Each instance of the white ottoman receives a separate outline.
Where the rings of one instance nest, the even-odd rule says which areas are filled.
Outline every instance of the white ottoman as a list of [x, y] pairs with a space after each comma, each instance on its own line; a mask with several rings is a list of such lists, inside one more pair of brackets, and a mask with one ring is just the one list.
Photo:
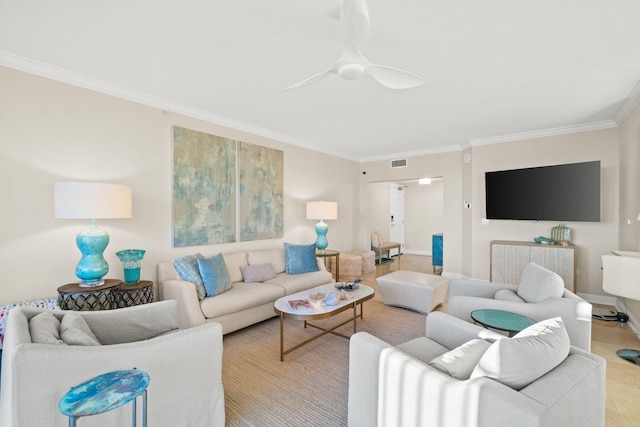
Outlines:
[[403, 270], [399, 270], [376, 278], [384, 304], [394, 306], [410, 309], [425, 314], [427, 314], [439, 305], [444, 303], [446, 298], [450, 279], [442, 276]]

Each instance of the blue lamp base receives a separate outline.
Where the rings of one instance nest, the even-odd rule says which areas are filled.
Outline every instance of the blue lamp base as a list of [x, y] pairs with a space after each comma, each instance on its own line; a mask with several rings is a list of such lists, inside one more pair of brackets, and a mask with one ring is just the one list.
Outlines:
[[109, 237], [107, 233], [95, 227], [95, 222], [92, 220], [92, 225], [89, 230], [79, 233], [76, 238], [76, 244], [82, 255], [82, 256], [76, 267], [75, 274], [81, 281], [78, 286], [85, 287], [92, 287], [104, 284], [104, 276], [108, 273], [109, 269], [108, 264], [103, 256], [103, 253], [109, 242]]
[[328, 233], [328, 227], [326, 223], [322, 220], [316, 224], [315, 228], [317, 235], [315, 244], [317, 249], [323, 250], [328, 247], [328, 242], [326, 238], [326, 234]]

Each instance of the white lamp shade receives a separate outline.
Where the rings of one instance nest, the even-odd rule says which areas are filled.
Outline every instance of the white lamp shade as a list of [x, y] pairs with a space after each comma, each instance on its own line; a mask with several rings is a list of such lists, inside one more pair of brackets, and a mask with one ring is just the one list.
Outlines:
[[55, 186], [55, 218], [72, 219], [105, 219], [132, 218], [132, 190], [130, 186], [113, 184], [77, 182], [57, 182]]
[[338, 217], [338, 211], [337, 202], [332, 202], [321, 201], [317, 202], [307, 202], [306, 207], [306, 219], [315, 220], [336, 220]]

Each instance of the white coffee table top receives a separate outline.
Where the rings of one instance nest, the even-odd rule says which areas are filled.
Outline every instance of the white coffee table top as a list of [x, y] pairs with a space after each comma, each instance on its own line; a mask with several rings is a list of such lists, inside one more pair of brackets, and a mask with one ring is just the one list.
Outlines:
[[[287, 317], [296, 318], [303, 320], [315, 320], [330, 317], [350, 307], [355, 303], [360, 303], [373, 297], [375, 293], [373, 289], [366, 285], [360, 284], [358, 289], [347, 291], [343, 291], [352, 298], [345, 300], [339, 300], [338, 304], [333, 306], [329, 306], [322, 304], [322, 300], [313, 300], [308, 296], [313, 293], [322, 292], [325, 296], [332, 292], [341, 292], [335, 287], [335, 283], [323, 285], [282, 297], [275, 301], [274, 306], [276, 313], [284, 313]], [[288, 302], [289, 300], [305, 299], [309, 301], [313, 307], [313, 311], [297, 311], [290, 308]]]

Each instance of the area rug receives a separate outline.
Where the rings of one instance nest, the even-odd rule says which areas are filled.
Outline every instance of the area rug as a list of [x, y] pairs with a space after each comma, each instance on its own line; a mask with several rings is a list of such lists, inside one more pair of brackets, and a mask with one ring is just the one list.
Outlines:
[[[328, 334], [285, 356], [283, 363], [279, 359], [279, 318], [275, 318], [224, 336], [223, 381], [225, 389], [225, 398], [227, 426], [347, 426], [349, 343], [347, 339]], [[358, 319], [358, 331], [366, 331], [392, 344], [398, 344], [419, 336], [424, 336], [426, 316], [411, 311], [384, 305], [376, 289], [376, 297], [364, 303], [364, 320]], [[285, 320], [285, 349], [290, 347], [317, 333], [317, 329], [303, 327], [303, 321]], [[317, 322], [325, 325], [334, 325], [349, 318], [349, 311], [335, 317]], [[348, 335], [352, 332], [352, 322], [337, 330]]]

